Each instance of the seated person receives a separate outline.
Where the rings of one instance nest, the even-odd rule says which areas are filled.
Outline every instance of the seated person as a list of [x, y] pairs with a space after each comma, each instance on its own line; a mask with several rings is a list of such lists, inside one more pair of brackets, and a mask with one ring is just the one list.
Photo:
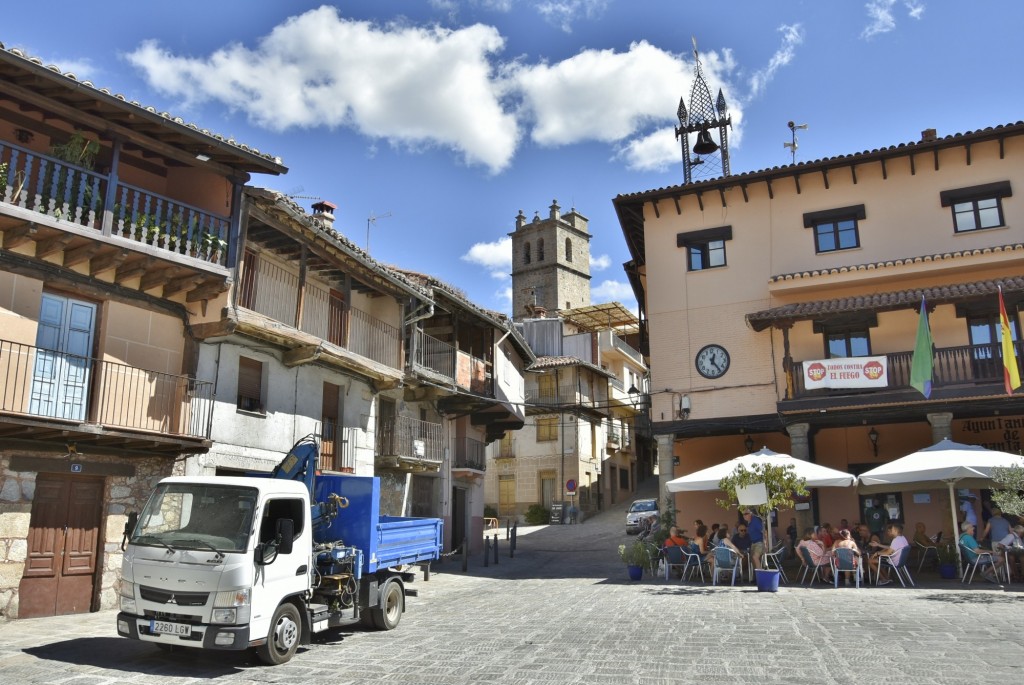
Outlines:
[[[958, 541], [965, 551], [966, 557], [965, 561], [973, 564], [979, 559], [979, 553], [991, 551], [982, 548], [974, 536], [976, 525], [964, 520], [961, 524], [961, 535]], [[990, 568], [986, 556], [980, 565], [983, 569], [982, 574], [985, 579], [993, 583], [998, 583], [998, 573], [1001, 569], [1003, 564], [1002, 555], [992, 553], [991, 557], [994, 568]]]
[[752, 543], [752, 541], [749, 535], [745, 522], [737, 527], [737, 533], [730, 538], [734, 547], [744, 554], [749, 553]]
[[991, 515], [985, 524], [983, 532], [980, 539], [989, 539], [994, 549], [996, 543], [1006, 537], [1011, 531], [1011, 525], [1009, 521], [1003, 517], [1001, 509], [994, 504], [990, 509]]
[[898, 562], [897, 558], [893, 556], [905, 548], [909, 547], [909, 542], [903, 534], [903, 529], [901, 524], [890, 523], [887, 528], [887, 534], [891, 539], [887, 546], [880, 543], [873, 546], [877, 549], [869, 557], [870, 572], [877, 574], [879, 586], [890, 584], [892, 580], [888, 577], [887, 567], [883, 567], [879, 572], [880, 557], [884, 556], [891, 557], [893, 563]]
[[695, 537], [691, 539], [689, 552], [692, 553], [698, 554], [703, 558], [707, 551], [707, 546], [705, 542], [705, 539], [707, 535], [707, 527], [700, 523], [697, 528]]
[[997, 541], [994, 547], [997, 551], [1002, 550], [1008, 554], [1009, 566], [1008, 570], [1011, 574], [1013, 580], [1024, 580], [1024, 525], [1016, 524], [1005, 537]]
[[819, 526], [818, 535], [818, 539], [825, 549], [831, 549], [835, 541], [832, 533], [831, 524], [826, 522]]
[[812, 561], [815, 565], [820, 566], [819, 573], [824, 580], [831, 580], [831, 572], [829, 566], [831, 557], [830, 552], [825, 550], [818, 539], [817, 534], [811, 527], [805, 529], [803, 537], [801, 541], [797, 546], [798, 557], [803, 561], [803, 557], [799, 550], [806, 549]]
[[717, 533], [713, 545], [707, 552], [706, 561], [710, 564], [714, 563], [715, 555], [715, 548], [720, 547], [727, 547], [737, 553], [742, 555], [739, 550], [728, 537], [728, 531], [724, 528], [720, 528]]
[[669, 530], [669, 534], [665, 541], [663, 546], [666, 547], [674, 546], [685, 547], [688, 545], [688, 539], [680, 534], [677, 526], [671, 526]]
[[[840, 549], [849, 549], [853, 554], [853, 564], [854, 568], [859, 567], [861, 552], [858, 546], [854, 540], [849, 529], [843, 528], [838, 532], [838, 536], [833, 546], [833, 556], [835, 556], [835, 550]], [[847, 585], [851, 583], [848, 576], [843, 579]]]
[[919, 522], [915, 524], [915, 532], [913, 542], [927, 548], [929, 547], [933, 548], [937, 546], [934, 541], [926, 534], [926, 527], [924, 523]]

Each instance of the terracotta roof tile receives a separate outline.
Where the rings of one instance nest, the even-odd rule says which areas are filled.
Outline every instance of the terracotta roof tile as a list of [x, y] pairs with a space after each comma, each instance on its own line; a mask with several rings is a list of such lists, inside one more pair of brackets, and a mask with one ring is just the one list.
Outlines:
[[944, 285], [908, 290], [878, 293], [834, 299], [794, 303], [752, 313], [746, 315], [746, 320], [753, 330], [761, 331], [776, 323], [809, 320], [831, 315], [868, 311], [876, 312], [918, 308], [923, 295], [928, 306], [969, 301], [990, 297], [994, 298], [1000, 285], [1005, 293], [1024, 294], [1024, 277], [1018, 276], [1003, 279]]

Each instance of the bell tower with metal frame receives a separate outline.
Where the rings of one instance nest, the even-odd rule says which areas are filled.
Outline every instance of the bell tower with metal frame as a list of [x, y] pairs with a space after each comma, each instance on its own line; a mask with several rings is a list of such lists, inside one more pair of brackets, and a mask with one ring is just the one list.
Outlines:
[[[695, 63], [695, 77], [691, 88], [689, 109], [688, 111], [681, 96], [677, 113], [679, 125], [675, 130], [676, 139], [681, 140], [684, 181], [687, 185], [693, 181], [695, 175], [698, 180], [730, 175], [727, 127], [731, 129], [731, 120], [723, 93], [719, 88], [717, 100], [713, 102], [702, 71], [695, 39], [693, 39]], [[717, 129], [720, 143], [715, 143], [711, 134], [712, 129]], [[690, 148], [689, 137], [691, 133], [696, 135], [695, 144]]]

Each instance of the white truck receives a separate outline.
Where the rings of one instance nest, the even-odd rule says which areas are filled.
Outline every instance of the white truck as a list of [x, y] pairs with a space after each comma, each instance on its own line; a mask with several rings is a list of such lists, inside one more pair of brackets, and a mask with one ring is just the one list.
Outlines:
[[315, 467], [319, 450], [311, 437], [297, 443], [271, 475], [244, 477], [169, 477], [159, 483], [139, 516], [130, 515], [126, 527], [117, 630], [124, 637], [153, 643], [167, 650], [182, 647], [225, 650], [255, 649], [265, 664], [281, 664], [291, 659], [300, 644], [308, 644], [313, 633], [357, 621], [385, 631], [398, 626], [408, 596], [414, 596], [412, 565], [439, 559], [442, 542], [442, 523], [440, 519], [379, 516], [380, 479], [342, 474], [318, 474]]

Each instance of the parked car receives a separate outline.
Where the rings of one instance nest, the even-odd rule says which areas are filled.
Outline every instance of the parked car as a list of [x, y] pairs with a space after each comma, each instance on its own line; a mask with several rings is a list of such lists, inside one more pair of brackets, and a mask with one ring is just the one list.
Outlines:
[[640, 499], [633, 501], [627, 511], [626, 520], [626, 530], [627, 534], [634, 534], [640, 531], [640, 522], [647, 518], [652, 514], [659, 515], [658, 500], [653, 498], [648, 499]]

